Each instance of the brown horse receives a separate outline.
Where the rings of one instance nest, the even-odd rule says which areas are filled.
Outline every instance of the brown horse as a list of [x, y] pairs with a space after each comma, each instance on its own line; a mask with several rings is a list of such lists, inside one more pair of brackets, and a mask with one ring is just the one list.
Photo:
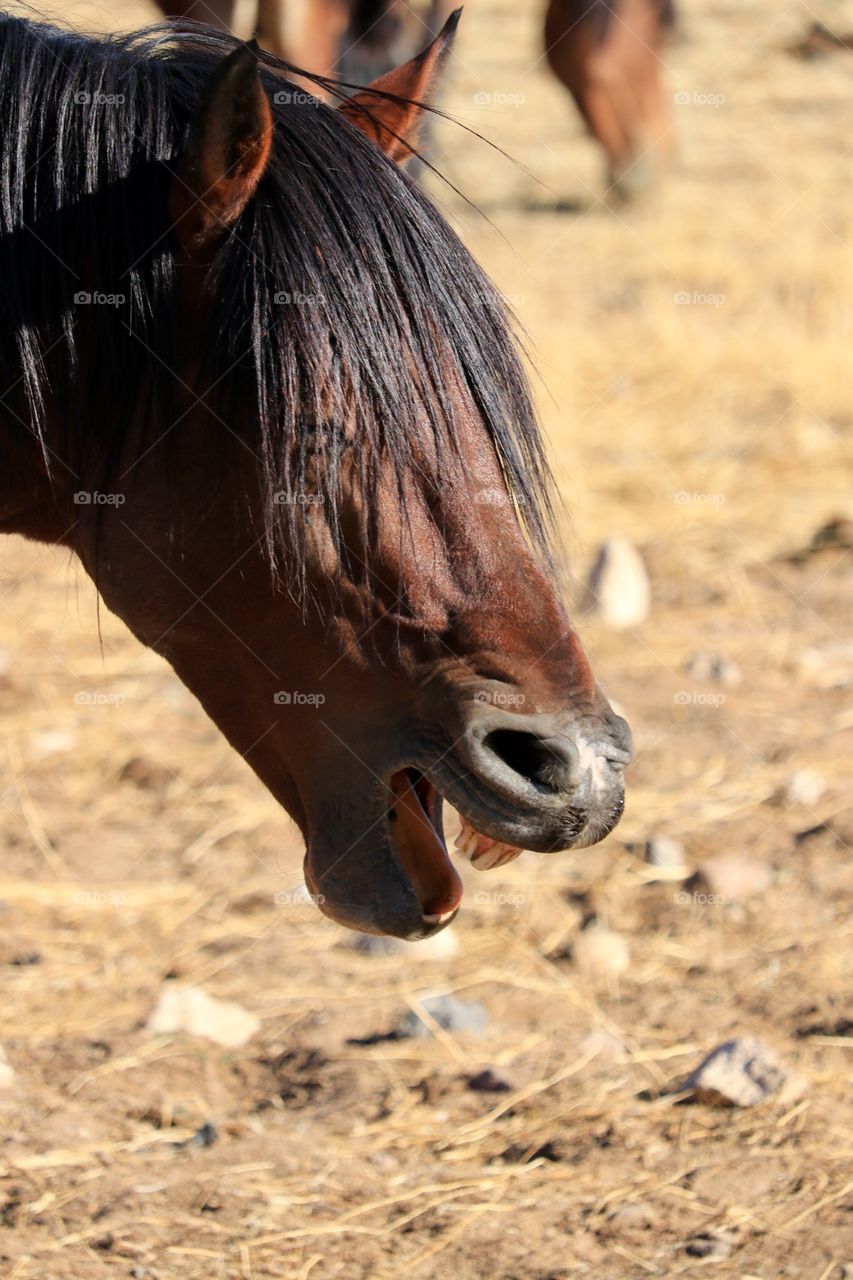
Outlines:
[[167, 17], [206, 24], [218, 30], [241, 32], [256, 36], [264, 46], [280, 58], [286, 57], [285, 8], [283, 0], [157, 0], [159, 7]]
[[436, 35], [450, 15], [452, 4], [447, 0], [430, 0], [419, 8], [401, 0], [304, 0], [299, 32], [287, 34], [285, 18], [286, 0], [157, 0], [166, 16], [208, 24], [219, 29], [239, 31], [245, 27], [262, 45], [283, 60], [291, 46], [301, 67], [322, 76], [336, 75], [346, 83], [363, 85], [386, 73], [416, 53], [429, 38]]
[[349, 926], [413, 938], [441, 929], [459, 907], [463, 887], [442, 838], [442, 799], [464, 815], [463, 851], [483, 870], [516, 855], [521, 846], [546, 852], [595, 842], [613, 827], [621, 812], [630, 733], [603, 697], [557, 595], [548, 565], [548, 477], [528, 390], [501, 301], [430, 201], [394, 161], [408, 156], [450, 45], [456, 17], [423, 54], [337, 109], [307, 95], [226, 33], [159, 30], [101, 42], [6, 16], [0, 20], [0, 173], [0, 411], [0, 529], [72, 548], [110, 606], [142, 642], [163, 655], [305, 834], [307, 883], [324, 913]]
[[546, 57], [555, 75], [571, 93], [588, 128], [606, 153], [610, 186], [626, 197], [649, 185], [671, 148], [672, 119], [660, 75], [660, 52], [665, 32], [675, 23], [673, 0], [549, 0], [545, 16], [544, 35]]

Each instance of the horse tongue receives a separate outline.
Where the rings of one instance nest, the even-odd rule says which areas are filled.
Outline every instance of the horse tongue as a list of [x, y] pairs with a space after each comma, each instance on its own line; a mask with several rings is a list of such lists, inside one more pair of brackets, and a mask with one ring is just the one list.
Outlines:
[[463, 892], [462, 881], [412, 785], [407, 770], [401, 770], [391, 778], [391, 787], [395, 798], [392, 828], [399, 860], [418, 897], [425, 920], [436, 921], [454, 911], [460, 903]]

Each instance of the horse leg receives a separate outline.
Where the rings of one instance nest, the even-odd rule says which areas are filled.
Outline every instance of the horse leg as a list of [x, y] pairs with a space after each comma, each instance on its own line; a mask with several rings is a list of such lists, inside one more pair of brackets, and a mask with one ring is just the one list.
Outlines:
[[630, 152], [630, 139], [618, 101], [618, 69], [612, 66], [612, 54], [609, 43], [601, 44], [601, 38], [588, 14], [579, 17], [577, 7], [568, 0], [550, 0], [545, 14], [544, 31], [545, 55], [553, 73], [571, 95], [590, 134], [606, 153], [609, 175], [614, 178], [626, 167]]
[[285, 59], [287, 47], [284, 0], [256, 0], [256, 33], [261, 45], [279, 58]]
[[238, 0], [159, 0], [160, 7], [168, 17], [191, 20], [222, 29], [231, 30], [233, 26]]
[[657, 0], [621, 0], [617, 22], [612, 26], [611, 62], [608, 70], [628, 142], [625, 165], [615, 175], [620, 190], [628, 197], [652, 185], [663, 167], [671, 146], [671, 114], [665, 99], [658, 54], [661, 43], [661, 7]]
[[346, 0], [308, 0], [304, 6], [302, 25], [296, 55], [297, 64], [308, 71], [325, 76], [332, 76], [337, 72], [342, 50], [342, 44], [349, 22], [349, 7]]

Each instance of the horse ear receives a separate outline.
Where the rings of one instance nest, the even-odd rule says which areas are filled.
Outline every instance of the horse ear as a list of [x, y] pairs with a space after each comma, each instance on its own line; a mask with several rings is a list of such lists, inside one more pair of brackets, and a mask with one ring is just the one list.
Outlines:
[[364, 89], [342, 103], [340, 110], [352, 124], [374, 142], [393, 160], [402, 163], [412, 156], [429, 99], [436, 91], [451, 47], [462, 10], [453, 12], [434, 41], [415, 58], [375, 80]]
[[191, 259], [208, 258], [237, 222], [254, 193], [268, 162], [272, 143], [273, 117], [258, 71], [256, 43], [240, 45], [218, 65], [208, 79], [191, 123], [187, 143], [174, 171], [169, 198], [169, 211], [174, 234], [182, 252]]

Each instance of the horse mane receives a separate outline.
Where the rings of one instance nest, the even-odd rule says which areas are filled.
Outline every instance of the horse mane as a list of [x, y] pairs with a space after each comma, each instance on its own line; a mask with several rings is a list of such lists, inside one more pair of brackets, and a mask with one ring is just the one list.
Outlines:
[[[447, 366], [475, 403], [500, 461], [508, 489], [532, 545], [548, 560], [550, 505], [549, 474], [510, 318], [497, 292], [423, 192], [339, 113], [284, 78], [298, 70], [263, 54], [262, 73], [276, 123], [272, 160], [250, 205], [220, 254], [208, 327], [197, 345], [201, 364], [194, 391], [221, 409], [210, 418], [210, 455], [224, 459], [247, 445], [258, 458], [264, 544], [274, 570], [293, 557], [306, 570], [301, 500], [309, 475], [339, 550], [344, 423], [356, 423], [360, 483], [369, 510], [381, 462], [402, 482], [416, 464], [418, 438], [431, 437], [441, 458], [459, 450]], [[70, 468], [75, 489], [119, 484], [118, 462], [130, 423], [141, 420], [139, 450], [170, 447], [178, 398], [174, 252], [167, 219], [167, 187], [203, 85], [214, 65], [236, 45], [228, 33], [164, 24], [130, 35], [88, 38], [20, 17], [0, 18], [0, 250], [0, 371], [6, 391], [0, 401], [20, 430], [38, 436], [50, 475]], [[123, 295], [121, 305], [76, 305], [75, 294]]]

